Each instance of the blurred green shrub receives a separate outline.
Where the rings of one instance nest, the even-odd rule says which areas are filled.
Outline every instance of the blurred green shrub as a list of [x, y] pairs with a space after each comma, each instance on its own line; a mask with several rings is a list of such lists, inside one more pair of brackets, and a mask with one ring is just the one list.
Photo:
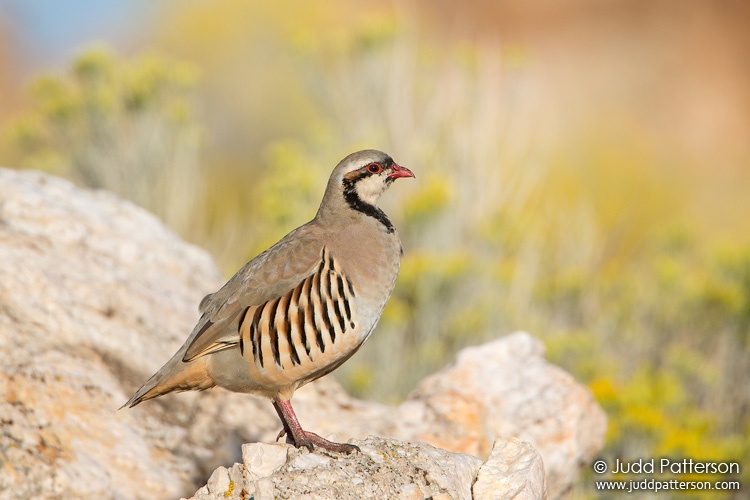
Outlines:
[[201, 174], [198, 164], [201, 131], [194, 112], [193, 91], [197, 82], [197, 71], [189, 64], [173, 62], [155, 55], [146, 55], [128, 62], [120, 62], [105, 48], [93, 48], [81, 54], [65, 74], [41, 76], [31, 86], [32, 108], [10, 125], [9, 137], [20, 153], [22, 167], [40, 169], [67, 176], [86, 186], [111, 190], [159, 215], [170, 225], [185, 235], [191, 230], [192, 214], [201, 199]]

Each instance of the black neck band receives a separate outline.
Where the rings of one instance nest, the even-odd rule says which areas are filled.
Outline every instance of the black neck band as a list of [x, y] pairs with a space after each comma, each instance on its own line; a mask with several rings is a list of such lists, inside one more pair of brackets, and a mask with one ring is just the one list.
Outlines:
[[346, 201], [351, 208], [374, 218], [381, 222], [386, 228], [389, 233], [394, 233], [394, 226], [383, 211], [379, 208], [368, 203], [363, 202], [357, 193], [355, 188], [355, 184], [359, 179], [359, 178], [352, 180], [344, 179], [343, 184], [344, 189], [343, 191], [344, 197]]

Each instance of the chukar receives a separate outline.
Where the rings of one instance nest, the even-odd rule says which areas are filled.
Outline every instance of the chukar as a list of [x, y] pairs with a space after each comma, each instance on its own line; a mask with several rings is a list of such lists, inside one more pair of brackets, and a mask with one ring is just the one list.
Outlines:
[[415, 176], [409, 169], [399, 166], [385, 152], [366, 150], [351, 154], [337, 165], [330, 176], [322, 202], [314, 219], [293, 231], [245, 265], [218, 291], [205, 297], [199, 307], [202, 316], [184, 344], [168, 362], [144, 384], [124, 406], [132, 407], [143, 401], [175, 391], [204, 390], [218, 385], [232, 391], [256, 394], [270, 398], [284, 426], [278, 437], [286, 434], [288, 443], [312, 450], [314, 446], [349, 454], [356, 446], [332, 442], [301, 428], [290, 401], [296, 389], [333, 371], [353, 355], [372, 333], [393, 290], [399, 269], [402, 249], [398, 234], [387, 216], [376, 204], [380, 196], [396, 179]]

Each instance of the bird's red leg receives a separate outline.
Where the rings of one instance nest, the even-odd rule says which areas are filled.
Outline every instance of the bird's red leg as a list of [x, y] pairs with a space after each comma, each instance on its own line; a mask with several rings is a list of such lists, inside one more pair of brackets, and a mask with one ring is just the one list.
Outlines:
[[312, 451], [314, 446], [326, 449], [330, 451], [348, 454], [355, 450], [360, 451], [357, 446], [343, 443], [337, 443], [327, 440], [312, 432], [303, 430], [295, 414], [290, 401], [285, 401], [273, 400], [273, 405], [284, 427], [276, 439], [286, 434], [286, 441], [298, 448], [303, 446]]

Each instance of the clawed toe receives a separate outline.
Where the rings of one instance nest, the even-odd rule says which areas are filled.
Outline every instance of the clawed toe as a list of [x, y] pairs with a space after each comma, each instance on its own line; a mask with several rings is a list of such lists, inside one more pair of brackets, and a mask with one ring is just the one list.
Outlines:
[[314, 446], [338, 453], [350, 454], [355, 451], [360, 452], [361, 450], [355, 445], [333, 442], [326, 439], [314, 433], [305, 430], [305, 436]]
[[312, 432], [303, 431], [305, 436], [296, 440], [284, 430], [281, 430], [277, 436], [276, 441], [286, 435], [286, 440], [287, 444], [291, 444], [297, 448], [305, 447], [312, 453], [315, 447], [338, 453], [350, 454], [355, 451], [362, 452], [358, 446], [344, 443], [339, 443], [330, 441]]

